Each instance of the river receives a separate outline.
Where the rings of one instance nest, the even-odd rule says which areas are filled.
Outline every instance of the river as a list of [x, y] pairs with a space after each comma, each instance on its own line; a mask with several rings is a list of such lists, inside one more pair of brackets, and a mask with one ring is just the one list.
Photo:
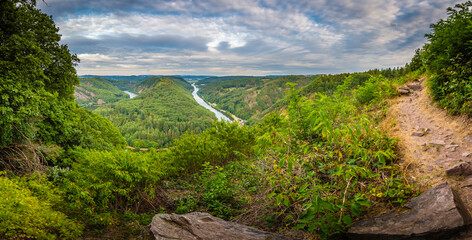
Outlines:
[[130, 96], [130, 100], [131, 99], [137, 96], [137, 94], [127, 91], [122, 91], [126, 93]]
[[192, 94], [194, 98], [197, 102], [199, 104], [205, 108], [209, 110], [214, 113], [219, 121], [221, 121], [222, 120], [231, 122], [231, 120], [223, 114], [206, 103], [203, 99], [199, 97], [197, 93], [199, 89], [198, 86], [197, 88], [194, 82], [192, 85], [194, 88], [194, 92], [193, 90]]

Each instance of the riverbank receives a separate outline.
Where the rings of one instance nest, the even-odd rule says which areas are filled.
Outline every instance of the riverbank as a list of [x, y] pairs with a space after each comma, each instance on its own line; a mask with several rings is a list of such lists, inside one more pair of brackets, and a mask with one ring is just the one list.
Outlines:
[[219, 122], [220, 120], [231, 122], [231, 120], [222, 113], [212, 107], [207, 103], [200, 97], [199, 97], [197, 93], [199, 89], [195, 84], [194, 82], [192, 85], [194, 88], [194, 92], [193, 90], [192, 94], [197, 103], [207, 109], [214, 113]]

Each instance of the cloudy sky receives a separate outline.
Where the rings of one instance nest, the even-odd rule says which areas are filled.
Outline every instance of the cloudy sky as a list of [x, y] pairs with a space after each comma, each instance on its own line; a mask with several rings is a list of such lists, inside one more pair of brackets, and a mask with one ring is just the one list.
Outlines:
[[104, 75], [197, 75], [271, 75], [333, 73], [361, 71], [370, 69], [402, 66], [410, 60], [416, 49], [425, 43], [424, 35], [430, 31], [429, 25], [447, 17], [446, 8], [462, 1], [447, 0], [239, 0], [68, 0], [38, 0], [38, 7], [53, 17], [62, 35], [62, 42], [68, 45], [72, 53], [76, 53], [82, 61], [77, 68], [79, 75], [89, 74]]

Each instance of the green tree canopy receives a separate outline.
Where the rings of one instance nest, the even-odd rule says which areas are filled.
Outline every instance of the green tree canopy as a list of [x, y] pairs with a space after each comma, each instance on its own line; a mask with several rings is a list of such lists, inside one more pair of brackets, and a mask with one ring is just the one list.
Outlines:
[[[113, 144], [124, 144], [124, 141], [115, 128], [102, 125], [94, 129], [111, 136], [106, 137], [102, 134], [81, 127], [79, 121], [85, 117], [101, 118], [97, 115], [88, 115], [74, 103], [74, 86], [79, 83], [75, 68], [79, 60], [76, 55], [70, 54], [67, 46], [59, 43], [61, 37], [51, 17], [35, 8], [36, 0], [5, 0], [0, 2], [0, 114], [0, 148], [15, 143], [20, 143], [26, 139], [56, 143], [64, 146], [89, 144], [90, 141], [97, 142], [93, 137], [116, 139], [121, 139]], [[100, 118], [93, 122], [101, 122]]]
[[472, 116], [472, 14], [472, 1], [465, 2], [467, 3], [458, 4], [453, 8], [447, 8], [448, 18], [444, 20], [442, 19], [435, 24], [431, 24], [432, 33], [426, 35], [430, 43], [425, 44], [422, 52], [418, 51], [413, 60], [418, 63], [418, 53], [420, 53], [424, 61], [426, 68], [434, 74], [431, 84], [432, 95], [435, 100], [438, 100], [440, 105], [447, 108], [454, 113], [465, 113]]

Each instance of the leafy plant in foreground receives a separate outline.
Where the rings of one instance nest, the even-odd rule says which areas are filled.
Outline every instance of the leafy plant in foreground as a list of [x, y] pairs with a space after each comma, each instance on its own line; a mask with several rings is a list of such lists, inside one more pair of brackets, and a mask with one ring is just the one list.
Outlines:
[[139, 213], [145, 210], [151, 210], [160, 211], [160, 201], [156, 191], [160, 180], [173, 170], [158, 157], [156, 152], [140, 153], [130, 152], [122, 150], [107, 151], [85, 150], [78, 149], [76, 153], [77, 162], [72, 164], [72, 169], [65, 177], [60, 184], [61, 189], [65, 192], [69, 202], [69, 207], [76, 215], [85, 217], [88, 224], [103, 225], [115, 224], [117, 220], [116, 214], [128, 211], [135, 213]]
[[[411, 195], [411, 188], [395, 175], [397, 167], [389, 165], [395, 160], [394, 150], [395, 141], [389, 138], [376, 127], [370, 116], [362, 113], [357, 107], [356, 92], [352, 95], [348, 94], [335, 94], [331, 97], [318, 93], [313, 101], [302, 97], [292, 90], [289, 94], [290, 103], [286, 112], [286, 117], [272, 115], [272, 119], [266, 119], [265, 122], [274, 124], [264, 126], [267, 132], [256, 140], [263, 150], [259, 152], [259, 157], [264, 160], [268, 166], [267, 179], [270, 184], [269, 197], [272, 214], [267, 220], [285, 229], [293, 227], [318, 234], [325, 238], [341, 233], [359, 217], [365, 209], [369, 208], [372, 202], [389, 201], [400, 203]], [[377, 94], [388, 94], [381, 99], [388, 97], [390, 86], [385, 93], [383, 78], [374, 78], [359, 87], [358, 93], [362, 91], [368, 102], [376, 98]]]
[[2, 173], [0, 177], [0, 193], [2, 196], [0, 199], [0, 238], [5, 239], [24, 239], [28, 238], [43, 239], [75, 239], [82, 234], [82, 225], [68, 218], [65, 214], [54, 209], [55, 205], [61, 201], [58, 197], [56, 192], [52, 190], [52, 186], [48, 185], [46, 179], [40, 176], [36, 178], [9, 179]]

